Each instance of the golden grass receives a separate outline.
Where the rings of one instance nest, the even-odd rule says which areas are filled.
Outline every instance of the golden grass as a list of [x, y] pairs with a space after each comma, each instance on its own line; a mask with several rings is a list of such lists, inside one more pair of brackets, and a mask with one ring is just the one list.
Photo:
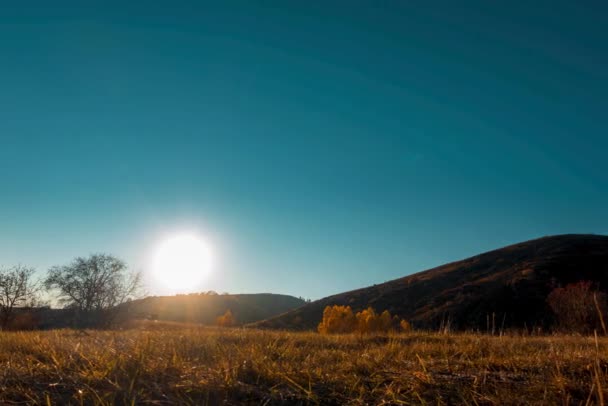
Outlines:
[[292, 333], [234, 329], [222, 329], [164, 325], [155, 329], [151, 323], [142, 328], [120, 331], [98, 331], [0, 332], [0, 404], [218, 404], [467, 404], [601, 404], [608, 395], [608, 338], [561, 336], [537, 337], [508, 336], [496, 337], [468, 334], [441, 335], [432, 333], [415, 333], [384, 336], [322, 336], [315, 333]]

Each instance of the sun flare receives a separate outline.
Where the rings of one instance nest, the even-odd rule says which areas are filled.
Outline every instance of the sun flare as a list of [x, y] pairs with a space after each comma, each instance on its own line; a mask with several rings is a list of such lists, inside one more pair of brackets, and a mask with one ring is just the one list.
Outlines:
[[188, 234], [174, 236], [164, 241], [157, 249], [153, 262], [153, 272], [156, 279], [166, 287], [175, 290], [185, 290], [197, 287], [205, 278], [209, 274], [211, 266], [211, 254], [208, 246], [204, 240], [195, 235]]

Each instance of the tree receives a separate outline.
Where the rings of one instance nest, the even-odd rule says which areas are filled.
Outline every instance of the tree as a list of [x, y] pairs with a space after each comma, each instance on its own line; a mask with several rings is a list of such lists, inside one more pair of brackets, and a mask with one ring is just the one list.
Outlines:
[[401, 320], [399, 324], [400, 328], [403, 332], [407, 332], [411, 330], [411, 326], [409, 322], [406, 320]]
[[392, 328], [392, 316], [391, 316], [389, 311], [385, 310], [379, 317], [379, 327], [380, 331], [386, 332], [391, 330]]
[[369, 307], [369, 308], [357, 313], [356, 317], [357, 319], [357, 330], [362, 333], [371, 333], [377, 331], [377, 315], [373, 308]]
[[112, 312], [108, 311], [133, 298], [139, 291], [141, 287], [141, 273], [128, 273], [126, 263], [110, 255], [102, 254], [95, 254], [86, 258], [78, 257], [69, 265], [52, 267], [45, 281], [46, 289], [58, 289], [59, 301], [66, 307], [76, 309], [78, 321], [82, 324], [98, 324], [109, 321]]
[[608, 308], [608, 298], [605, 292], [601, 292], [589, 281], [579, 281], [579, 282], [556, 288], [548, 295], [547, 302], [555, 314], [558, 328], [563, 331], [586, 333], [605, 328], [603, 316]]
[[318, 327], [319, 333], [324, 334], [350, 333], [356, 330], [356, 319], [350, 306], [343, 306], [335, 305], [333, 306], [328, 306], [324, 309], [323, 318]]
[[354, 314], [350, 306], [327, 306], [324, 310], [322, 322], [317, 326], [320, 334], [334, 334], [358, 332], [363, 334], [368, 333], [386, 333], [392, 330], [396, 331], [400, 328], [406, 331], [410, 329], [408, 322], [400, 319], [396, 316], [392, 317], [389, 311], [385, 310], [381, 314], [377, 314], [374, 309], [370, 307]]
[[221, 327], [231, 327], [235, 325], [236, 323], [235, 319], [230, 309], [228, 309], [224, 314], [224, 315], [217, 317], [216, 322], [217, 325]]
[[35, 297], [37, 290], [37, 285], [33, 280], [34, 269], [22, 266], [5, 269], [0, 269], [0, 329], [5, 329], [11, 321], [14, 315], [15, 308], [30, 304]]

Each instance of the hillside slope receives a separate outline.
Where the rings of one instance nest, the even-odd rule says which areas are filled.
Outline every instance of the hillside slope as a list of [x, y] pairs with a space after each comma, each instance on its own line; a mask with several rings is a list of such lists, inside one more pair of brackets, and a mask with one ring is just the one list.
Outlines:
[[608, 237], [596, 235], [560, 235], [533, 240], [509, 246], [381, 284], [335, 295], [310, 303], [282, 315], [254, 324], [253, 327], [300, 330], [315, 329], [322, 317], [323, 309], [329, 305], [350, 305], [356, 312], [369, 306], [379, 311], [385, 310], [411, 321], [415, 327], [434, 328], [447, 321], [455, 329], [486, 329], [487, 321], [493, 314], [497, 325], [507, 327], [546, 326], [552, 323], [552, 315], [546, 304], [546, 297], [553, 287], [581, 280], [596, 281], [603, 290], [608, 289]]
[[217, 317], [223, 314], [228, 310], [232, 312], [238, 324], [250, 323], [266, 319], [283, 313], [306, 304], [304, 300], [292, 296], [284, 295], [262, 293], [264, 294], [188, 295], [157, 297], [149, 297], [128, 303], [128, 313], [131, 318], [150, 318], [162, 320], [208, 324], [214, 324]]

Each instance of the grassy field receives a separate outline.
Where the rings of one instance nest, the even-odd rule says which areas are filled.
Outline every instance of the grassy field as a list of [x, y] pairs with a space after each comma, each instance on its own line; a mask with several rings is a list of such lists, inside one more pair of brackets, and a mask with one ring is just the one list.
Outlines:
[[288, 333], [237, 329], [227, 330], [208, 328], [148, 324], [126, 331], [98, 331], [0, 332], [0, 404], [45, 404], [311, 404], [602, 404], [608, 397], [608, 338], [559, 336], [537, 337], [506, 336], [500, 337], [466, 334], [441, 335], [430, 333], [415, 333], [385, 336], [323, 336], [313, 333]]

